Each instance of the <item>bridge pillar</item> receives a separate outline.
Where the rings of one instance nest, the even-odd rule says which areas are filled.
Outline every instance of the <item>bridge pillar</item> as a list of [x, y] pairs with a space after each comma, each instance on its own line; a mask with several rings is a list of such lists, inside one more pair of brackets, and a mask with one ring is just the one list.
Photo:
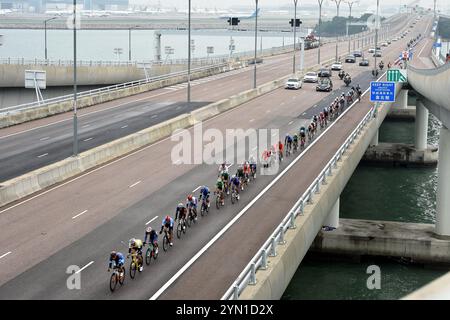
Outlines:
[[443, 126], [440, 132], [439, 151], [438, 174], [437, 204], [436, 229], [435, 231], [437, 235], [450, 237], [450, 130]]
[[338, 198], [334, 206], [333, 207], [324, 223], [324, 226], [332, 227], [334, 228], [338, 228], [339, 226], [339, 212], [340, 202], [340, 198]]
[[161, 32], [159, 31], [155, 31], [155, 52], [155, 56], [154, 58], [155, 62], [160, 62], [162, 61], [161, 46]]
[[377, 130], [370, 144], [370, 146], [378, 146], [379, 142], [379, 130]]
[[423, 150], [427, 149], [428, 143], [427, 145], [428, 131], [428, 118], [429, 114], [428, 109], [426, 109], [422, 102], [418, 100], [416, 106], [416, 114], [415, 137], [415, 148], [418, 150]]
[[400, 91], [397, 97], [397, 99], [393, 107], [401, 109], [407, 109], [408, 105], [408, 90], [404, 89]]

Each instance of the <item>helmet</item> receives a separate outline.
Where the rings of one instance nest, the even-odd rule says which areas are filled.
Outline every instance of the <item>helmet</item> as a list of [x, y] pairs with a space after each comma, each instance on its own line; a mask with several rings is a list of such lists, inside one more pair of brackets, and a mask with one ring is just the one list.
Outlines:
[[170, 221], [170, 217], [168, 214], [165, 218], [165, 221]]
[[193, 197], [192, 195], [189, 195], [187, 199], [189, 200], [187, 201], [192, 201]]
[[217, 182], [222, 182], [222, 180], [223, 179], [219, 178], [218, 177]]
[[117, 254], [116, 251], [112, 251], [110, 254], [110, 258], [113, 259], [115, 259]]
[[184, 204], [183, 203], [179, 203], [177, 207], [180, 208], [184, 207]]
[[130, 246], [134, 246], [136, 242], [136, 240], [137, 239], [133, 238], [132, 239], [131, 238], [129, 242]]
[[236, 175], [234, 175], [233, 174], [232, 179], [235, 179], [236, 177]]
[[148, 226], [150, 227], [147, 227], [146, 231], [147, 233], [151, 233], [153, 229], [151, 228], [153, 227]]

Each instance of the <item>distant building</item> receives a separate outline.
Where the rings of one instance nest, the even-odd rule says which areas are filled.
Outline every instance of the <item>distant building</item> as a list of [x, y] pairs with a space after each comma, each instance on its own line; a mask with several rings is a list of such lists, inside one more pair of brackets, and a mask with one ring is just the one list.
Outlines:
[[[0, 0], [0, 9], [8, 9], [17, 10], [25, 12], [29, 12], [44, 13], [48, 9], [64, 9], [73, 4], [73, 0]], [[127, 10], [129, 6], [129, 0], [79, 0], [76, 2], [83, 6], [83, 10]]]

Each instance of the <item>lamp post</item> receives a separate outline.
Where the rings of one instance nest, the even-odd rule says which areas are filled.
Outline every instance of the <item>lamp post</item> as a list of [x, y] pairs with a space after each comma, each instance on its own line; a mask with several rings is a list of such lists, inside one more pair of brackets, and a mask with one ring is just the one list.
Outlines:
[[57, 17], [53, 17], [53, 18], [48, 19], [44, 21], [45, 39], [45, 60], [49, 59], [48, 58], [47, 49], [47, 22], [57, 19]]
[[[336, 3], [337, 11], [337, 18], [339, 18], [339, 13], [340, 5], [342, 1], [343, 0], [332, 0]], [[336, 61], [338, 61], [338, 44], [339, 38], [338, 39], [338, 34], [337, 32], [336, 39]]]
[[293, 62], [293, 74], [295, 74], [296, 70], [296, 39], [297, 21], [297, 8], [298, 0], [294, 0], [294, 8], [295, 6], [294, 15], [294, 21], [293, 25], [294, 31], [294, 45]]
[[74, 157], [78, 156], [78, 132], [77, 109], [77, 13], [76, 8], [77, 4], [76, 0], [73, 0], [73, 39], [74, 61], [74, 76], [73, 74], [74, 80], [74, 92], [73, 115], [73, 155]]
[[374, 57], [375, 55], [374, 64], [374, 76], [376, 77], [378, 72], [377, 61], [377, 56], [378, 38], [378, 33], [380, 21], [379, 8], [379, 4], [380, 0], [377, 0], [377, 11], [375, 23], [375, 52]]
[[131, 35], [131, 31], [137, 27], [138, 26], [133, 26], [135, 27], [130, 27], [129, 29], [129, 33], [128, 37], [129, 43], [128, 45], [129, 49], [129, 61], [133, 60], [132, 59], [132, 48]]
[[319, 40], [318, 57], [318, 63], [320, 66], [321, 58], [321, 34], [322, 16], [322, 7], [324, 0], [318, 0], [319, 8], [319, 17], [318, 34]]
[[189, 8], [188, 9], [188, 74], [187, 99], [188, 103], [191, 103], [191, 52], [192, 49], [191, 44], [191, 0], [189, 0], [188, 3]]
[[255, 22], [255, 44], [254, 63], [254, 87], [255, 90], [257, 86], [257, 48], [258, 30], [258, 8], [259, 0], [255, 0], [256, 9]]
[[[359, 2], [359, 0], [347, 0], [346, 3], [348, 4], [349, 8], [349, 22], [351, 26], [352, 15], [352, 11], [353, 5]], [[348, 41], [348, 50], [350, 54], [351, 48], [351, 40], [349, 35], [347, 31]], [[348, 28], [349, 24], [347, 27]]]

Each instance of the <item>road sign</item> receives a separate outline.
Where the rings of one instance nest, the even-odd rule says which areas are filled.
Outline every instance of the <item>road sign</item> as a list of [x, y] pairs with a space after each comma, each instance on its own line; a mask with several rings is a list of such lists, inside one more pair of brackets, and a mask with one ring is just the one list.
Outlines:
[[435, 43], [432, 45], [436, 48], [441, 48], [442, 47], [442, 43]]
[[389, 69], [387, 73], [387, 81], [392, 82], [399, 82], [403, 83], [407, 82], [407, 74], [406, 70], [394, 69]]
[[40, 70], [25, 70], [25, 88], [32, 89], [37, 89], [35, 88], [42, 89], [46, 89], [46, 71]]
[[371, 82], [371, 99], [370, 97], [371, 102], [395, 102], [395, 82]]

